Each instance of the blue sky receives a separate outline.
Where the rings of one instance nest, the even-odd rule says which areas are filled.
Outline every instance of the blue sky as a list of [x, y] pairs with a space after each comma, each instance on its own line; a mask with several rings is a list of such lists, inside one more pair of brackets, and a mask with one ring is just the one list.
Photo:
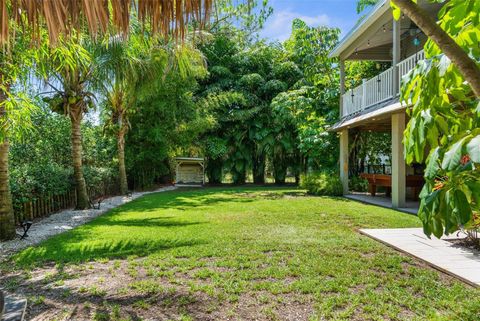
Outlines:
[[338, 27], [342, 30], [342, 34], [348, 32], [355, 24], [359, 17], [356, 13], [356, 0], [269, 0], [269, 5], [274, 8], [274, 12], [267, 22], [264, 29], [261, 33], [261, 36], [272, 40], [278, 40], [283, 41], [289, 37], [291, 30], [291, 23], [294, 18], [299, 18], [303, 20], [308, 24], [313, 26], [326, 25], [333, 27]]

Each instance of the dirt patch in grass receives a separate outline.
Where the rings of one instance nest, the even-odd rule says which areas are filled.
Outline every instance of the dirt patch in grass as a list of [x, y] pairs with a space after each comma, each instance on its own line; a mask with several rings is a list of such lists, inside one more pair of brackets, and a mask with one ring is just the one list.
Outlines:
[[[106, 262], [91, 262], [68, 266], [50, 265], [27, 272], [10, 271], [0, 277], [1, 284], [10, 284], [10, 289], [26, 296], [29, 300], [27, 311], [27, 320], [50, 320], [54, 319], [75, 320], [163, 320], [205, 320], [307, 320], [313, 313], [313, 299], [308, 296], [291, 293], [273, 294], [264, 290], [229, 293], [215, 287], [211, 279], [213, 274], [217, 276], [232, 274], [236, 269], [215, 266], [214, 261], [211, 257], [205, 266], [189, 268], [175, 267], [165, 271], [162, 267], [149, 266], [146, 259], [114, 260]], [[297, 279], [289, 277], [283, 279], [268, 278], [264, 280], [286, 284], [293, 282]]]

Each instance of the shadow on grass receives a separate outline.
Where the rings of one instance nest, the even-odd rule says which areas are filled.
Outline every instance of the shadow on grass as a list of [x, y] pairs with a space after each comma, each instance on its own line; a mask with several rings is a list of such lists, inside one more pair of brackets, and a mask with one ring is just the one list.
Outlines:
[[156, 217], [152, 218], [132, 219], [119, 220], [117, 215], [116, 219], [112, 219], [112, 217], [105, 217], [105, 219], [100, 219], [95, 221], [91, 226], [99, 226], [106, 225], [112, 227], [118, 226], [135, 227], [144, 227], [148, 228], [161, 227], [182, 227], [194, 225], [205, 224], [204, 222], [192, 222], [188, 221], [168, 220], [172, 217]]
[[41, 243], [37, 246], [28, 248], [13, 257], [18, 266], [40, 265], [47, 262], [75, 263], [101, 259], [124, 258], [131, 255], [144, 256], [160, 251], [168, 250], [180, 247], [188, 247], [208, 243], [202, 238], [201, 233], [195, 233], [196, 227], [189, 231], [189, 227], [209, 223], [177, 218], [173, 215], [161, 210], [192, 210], [205, 206], [221, 206], [222, 202], [250, 203], [260, 199], [266, 200], [303, 195], [303, 191], [298, 193], [290, 189], [274, 188], [267, 190], [261, 187], [241, 188], [213, 188], [184, 191], [180, 190], [168, 192], [150, 194], [112, 210], [88, 223], [73, 230], [55, 236]]
[[64, 237], [59, 240], [54, 238], [36, 247], [30, 247], [14, 256], [15, 263], [20, 267], [39, 266], [46, 262], [65, 263], [77, 263], [95, 260], [104, 259], [125, 258], [132, 255], [139, 256], [145, 256], [157, 252], [182, 247], [194, 246], [206, 243], [205, 241], [195, 240], [161, 239], [151, 240], [133, 239], [113, 241], [103, 241], [99, 240], [83, 244], [77, 242], [78, 238], [73, 234], [72, 237]]

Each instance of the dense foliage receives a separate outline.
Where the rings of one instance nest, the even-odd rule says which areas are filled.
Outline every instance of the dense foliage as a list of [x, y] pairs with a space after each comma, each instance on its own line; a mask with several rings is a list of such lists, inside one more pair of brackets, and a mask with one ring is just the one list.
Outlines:
[[301, 176], [300, 186], [308, 191], [309, 194], [323, 196], [343, 196], [343, 188], [342, 184], [338, 175], [332, 175], [332, 173], [327, 171], [321, 172], [314, 172], [306, 174]]
[[[22, 203], [28, 201], [52, 195], [61, 195], [71, 190], [74, 185], [73, 172], [71, 165], [72, 159], [70, 134], [71, 128], [70, 121], [63, 116], [50, 112], [44, 104], [38, 102], [39, 108], [37, 112], [32, 115], [32, 122], [35, 130], [30, 131], [28, 137], [13, 139], [11, 145], [10, 159], [11, 165], [11, 187], [14, 203], [14, 207], [18, 210]], [[83, 141], [83, 157], [85, 178], [89, 193], [98, 194], [117, 192], [117, 190], [107, 184], [116, 182], [113, 157], [115, 146], [111, 137], [104, 136], [101, 127], [88, 120], [82, 123]]]
[[324, 27], [313, 28], [298, 20], [294, 20], [292, 35], [284, 44], [268, 44], [261, 42], [244, 47], [238, 45], [227, 34], [218, 33], [213, 40], [201, 46], [209, 65], [209, 77], [201, 83], [201, 87], [197, 94], [200, 103], [210, 110], [216, 121], [215, 127], [204, 135], [205, 154], [208, 158], [207, 174], [210, 182], [215, 183], [221, 182], [225, 172], [230, 173], [234, 183], [244, 183], [251, 172], [254, 183], [264, 183], [267, 175], [270, 171], [276, 183], [284, 184], [288, 172], [299, 180], [299, 174], [309, 168], [333, 168], [336, 164], [336, 136], [327, 132], [328, 126], [334, 122], [338, 114], [338, 75], [335, 70], [334, 61], [327, 56], [338, 40], [338, 30]]
[[[433, 234], [438, 237], [451, 233], [459, 229], [477, 229], [480, 225], [479, 217], [480, 185], [480, 172], [478, 168], [480, 161], [480, 101], [473, 95], [471, 87], [464, 80], [458, 69], [450, 60], [430, 39], [425, 46], [426, 60], [421, 62], [404, 80], [402, 88], [402, 97], [404, 101], [411, 100], [414, 107], [410, 113], [411, 117], [404, 140], [407, 162], [424, 161], [426, 152], [428, 155], [425, 176], [426, 183], [421, 194], [421, 206], [419, 213], [426, 235]], [[480, 3], [476, 1], [458, 1], [454, 0], [445, 5], [439, 15], [440, 25], [478, 63], [480, 63], [480, 50], [478, 43], [480, 36], [480, 25], [479, 21]]]

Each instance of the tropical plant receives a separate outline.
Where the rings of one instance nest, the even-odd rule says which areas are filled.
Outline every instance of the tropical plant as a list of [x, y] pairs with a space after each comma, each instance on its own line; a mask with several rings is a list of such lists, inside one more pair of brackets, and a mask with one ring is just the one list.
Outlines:
[[359, 14], [364, 11], [368, 8], [378, 3], [380, 1], [378, 0], [359, 0], [357, 1], [357, 5], [356, 10], [358, 15]]
[[423, 12], [412, 1], [392, 1], [413, 20], [430, 38], [424, 46], [426, 57], [403, 81], [401, 98], [406, 103], [411, 103], [413, 107], [409, 114], [411, 118], [406, 129], [404, 141], [406, 159], [407, 163], [424, 161], [427, 152], [425, 176], [425, 185], [420, 195], [421, 201], [419, 215], [427, 235], [433, 234], [438, 237], [452, 233], [459, 229], [477, 229], [480, 195], [480, 116], [479, 83], [475, 78], [475, 70], [479, 70], [480, 50], [478, 43], [480, 36], [480, 25], [479, 21], [480, 3], [476, 1], [465, 1], [453, 0], [444, 5], [439, 14], [439, 24], [432, 25], [431, 18], [426, 19]]
[[306, 189], [308, 193], [315, 195], [324, 196], [339, 196], [343, 195], [343, 188], [340, 179], [339, 175], [336, 173], [329, 172], [322, 171], [324, 172], [314, 172], [301, 176], [300, 183], [300, 187]]
[[127, 173], [134, 187], [145, 188], [157, 183], [172, 182], [171, 158], [179, 154], [183, 156], [199, 156], [198, 136], [213, 125], [213, 121], [206, 110], [201, 109], [201, 104], [197, 106], [194, 102], [192, 93], [196, 88], [198, 80], [206, 77], [206, 70], [203, 57], [199, 51], [186, 43], [182, 47], [158, 44], [151, 49], [152, 60], [156, 60], [155, 77], [144, 77], [137, 85], [137, 95], [135, 100], [134, 113], [129, 115], [131, 126], [126, 141], [125, 149]]
[[128, 190], [127, 176], [125, 162], [125, 137], [131, 125], [129, 119], [131, 114], [135, 112], [137, 93], [140, 81], [148, 81], [152, 79], [153, 75], [159, 76], [155, 72], [161, 73], [155, 68], [156, 64], [150, 55], [151, 43], [147, 38], [139, 36], [138, 29], [133, 26], [131, 33], [128, 39], [124, 40], [118, 37], [107, 38], [103, 42], [96, 46], [94, 51], [95, 59], [98, 62], [97, 67], [101, 72], [97, 80], [99, 90], [103, 97], [102, 106], [102, 110], [105, 122], [105, 128], [113, 133], [117, 141], [117, 153], [120, 190], [121, 194], [126, 194]]
[[90, 203], [85, 180], [83, 173], [82, 160], [82, 140], [81, 125], [84, 114], [90, 109], [94, 108], [94, 95], [90, 90], [89, 86], [91, 86], [95, 78], [95, 73], [98, 69], [95, 68], [92, 53], [86, 49], [84, 39], [79, 35], [73, 35], [67, 39], [63, 38], [59, 39], [58, 45], [54, 47], [42, 46], [37, 52], [37, 72], [45, 81], [45, 82], [54, 91], [44, 98], [48, 103], [52, 111], [65, 115], [70, 119], [72, 126], [71, 136], [72, 144], [72, 157], [77, 196], [76, 209], [85, 209], [90, 207]]

